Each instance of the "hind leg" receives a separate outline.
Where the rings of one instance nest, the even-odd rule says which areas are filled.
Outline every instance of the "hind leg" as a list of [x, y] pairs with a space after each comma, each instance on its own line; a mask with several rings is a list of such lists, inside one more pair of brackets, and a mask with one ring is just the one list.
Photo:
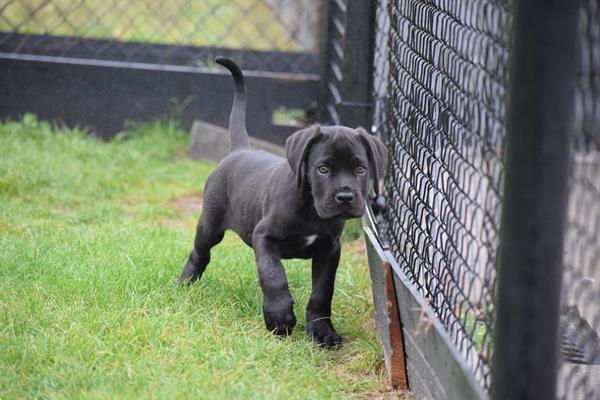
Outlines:
[[202, 275], [210, 261], [210, 252], [211, 248], [220, 243], [223, 238], [225, 229], [219, 223], [213, 224], [209, 223], [209, 219], [212, 220], [216, 218], [207, 218], [207, 213], [203, 213], [198, 223], [194, 243], [194, 247], [191, 251], [182, 271], [179, 278], [179, 283], [192, 283], [198, 280]]

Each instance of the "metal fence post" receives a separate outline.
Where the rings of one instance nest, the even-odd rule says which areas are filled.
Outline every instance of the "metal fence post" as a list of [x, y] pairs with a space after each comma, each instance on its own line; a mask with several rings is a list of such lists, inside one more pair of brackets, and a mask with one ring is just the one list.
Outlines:
[[341, 124], [352, 127], [362, 126], [368, 129], [371, 124], [371, 101], [373, 60], [376, 0], [351, 0], [346, 3], [345, 31], [344, 44], [344, 55], [342, 67], [342, 74], [343, 78], [340, 89], [341, 101], [338, 108]]
[[327, 11], [327, 24], [324, 37], [325, 44], [322, 50], [323, 65], [321, 79], [321, 98], [319, 112], [319, 120], [326, 122], [354, 127], [359, 126], [368, 127], [371, 123], [371, 98], [376, 4], [376, 0], [329, 0], [324, 4]]
[[558, 345], [559, 309], [562, 275], [563, 242], [566, 210], [569, 145], [576, 67], [576, 36], [579, 5], [577, 1], [543, 0], [516, 1], [515, 13], [513, 60], [511, 73], [504, 197], [499, 257], [499, 269], [493, 367], [492, 395], [494, 399], [555, 399]]

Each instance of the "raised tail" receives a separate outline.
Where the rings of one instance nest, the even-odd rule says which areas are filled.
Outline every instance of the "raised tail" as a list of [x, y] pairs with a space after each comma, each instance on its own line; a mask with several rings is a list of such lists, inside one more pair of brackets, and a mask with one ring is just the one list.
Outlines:
[[246, 92], [243, 73], [239, 67], [230, 59], [223, 57], [216, 57], [215, 62], [225, 67], [231, 72], [235, 85], [234, 98], [230, 116], [229, 128], [231, 140], [230, 145], [230, 151], [237, 150], [243, 148], [250, 148], [246, 126]]

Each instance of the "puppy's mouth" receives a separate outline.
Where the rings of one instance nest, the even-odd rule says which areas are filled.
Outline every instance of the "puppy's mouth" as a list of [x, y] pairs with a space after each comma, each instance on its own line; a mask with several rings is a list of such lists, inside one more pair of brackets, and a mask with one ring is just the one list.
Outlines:
[[349, 205], [334, 205], [329, 202], [325, 202], [321, 207], [316, 207], [316, 211], [320, 218], [325, 219], [337, 218], [342, 219], [348, 219], [357, 218], [362, 216], [364, 212], [364, 204], [360, 203]]
[[343, 219], [351, 219], [361, 217], [363, 214], [362, 210], [361, 212], [341, 212], [341, 213], [336, 216]]

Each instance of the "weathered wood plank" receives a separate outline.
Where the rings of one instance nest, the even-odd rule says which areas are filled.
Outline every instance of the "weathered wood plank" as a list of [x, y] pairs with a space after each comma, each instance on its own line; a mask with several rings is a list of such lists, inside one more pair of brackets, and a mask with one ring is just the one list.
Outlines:
[[375, 310], [377, 330], [383, 346], [385, 363], [392, 387], [404, 390], [408, 390], [408, 379], [406, 374], [404, 345], [394, 286], [392, 269], [385, 257], [381, 248], [375, 244], [374, 234], [369, 228], [365, 228], [365, 233], [369, 238], [367, 244]]

